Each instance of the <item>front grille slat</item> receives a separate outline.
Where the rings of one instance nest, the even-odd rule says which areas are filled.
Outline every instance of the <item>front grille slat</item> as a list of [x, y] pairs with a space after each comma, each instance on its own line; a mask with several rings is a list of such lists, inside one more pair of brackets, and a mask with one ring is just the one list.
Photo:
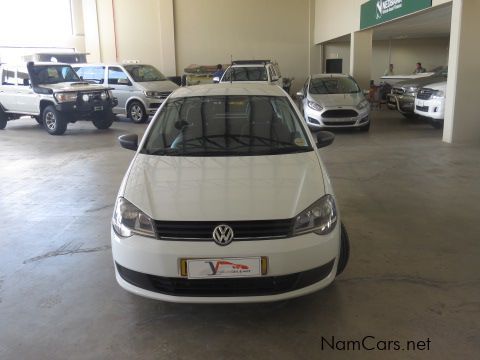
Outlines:
[[401, 88], [393, 88], [392, 91], [393, 94], [399, 95], [403, 95], [405, 92], [405, 90]]
[[248, 221], [205, 221], [154, 221], [157, 238], [162, 239], [171, 239], [186, 240], [190, 239], [211, 240], [213, 231], [216, 226], [223, 224], [229, 225], [233, 230], [235, 239], [275, 238], [286, 237], [290, 235], [293, 224], [293, 219], [288, 219], [284, 220], [270, 220]]
[[348, 109], [335, 109], [333, 110], [329, 110], [325, 111], [322, 115], [323, 118], [346, 118], [357, 117], [359, 113], [354, 110]]
[[429, 100], [431, 97], [433, 93], [433, 90], [429, 89], [422, 89], [418, 92], [417, 97], [418, 99], [427, 100]]

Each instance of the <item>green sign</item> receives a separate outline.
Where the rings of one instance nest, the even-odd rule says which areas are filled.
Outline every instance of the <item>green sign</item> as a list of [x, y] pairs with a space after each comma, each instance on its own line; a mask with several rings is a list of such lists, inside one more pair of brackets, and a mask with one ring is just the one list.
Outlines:
[[360, 29], [364, 29], [376, 25], [395, 19], [432, 6], [432, 0], [371, 0], [361, 5], [361, 14]]

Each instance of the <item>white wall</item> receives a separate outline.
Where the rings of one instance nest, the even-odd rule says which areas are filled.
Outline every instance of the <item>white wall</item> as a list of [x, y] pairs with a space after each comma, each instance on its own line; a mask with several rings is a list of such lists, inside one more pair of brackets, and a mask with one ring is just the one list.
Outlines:
[[295, 77], [293, 88], [299, 88], [303, 83], [308, 73], [309, 59], [309, 0], [241, 0], [204, 0], [200, 1], [182, 0], [174, 0], [177, 71], [180, 75], [184, 68], [191, 64], [206, 64], [229, 63], [231, 54], [236, 59], [270, 59], [278, 61], [283, 76]]

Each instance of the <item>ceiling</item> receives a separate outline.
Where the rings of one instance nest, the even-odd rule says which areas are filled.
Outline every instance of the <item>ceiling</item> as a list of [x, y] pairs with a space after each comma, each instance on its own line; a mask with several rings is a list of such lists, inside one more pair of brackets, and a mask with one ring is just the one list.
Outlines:
[[[373, 40], [405, 39], [412, 38], [421, 38], [446, 37], [450, 35], [451, 16], [452, 8], [451, 4], [431, 8], [417, 13], [413, 15], [403, 17], [375, 27], [373, 27]], [[350, 42], [350, 35], [346, 35], [328, 42]]]

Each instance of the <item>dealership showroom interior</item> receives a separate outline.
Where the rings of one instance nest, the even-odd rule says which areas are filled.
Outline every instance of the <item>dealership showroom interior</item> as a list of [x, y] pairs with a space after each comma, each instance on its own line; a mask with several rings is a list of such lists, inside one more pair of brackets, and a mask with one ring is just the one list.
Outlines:
[[1, 0], [0, 9], [0, 359], [419, 359], [480, 359], [480, 100], [479, 0]]

